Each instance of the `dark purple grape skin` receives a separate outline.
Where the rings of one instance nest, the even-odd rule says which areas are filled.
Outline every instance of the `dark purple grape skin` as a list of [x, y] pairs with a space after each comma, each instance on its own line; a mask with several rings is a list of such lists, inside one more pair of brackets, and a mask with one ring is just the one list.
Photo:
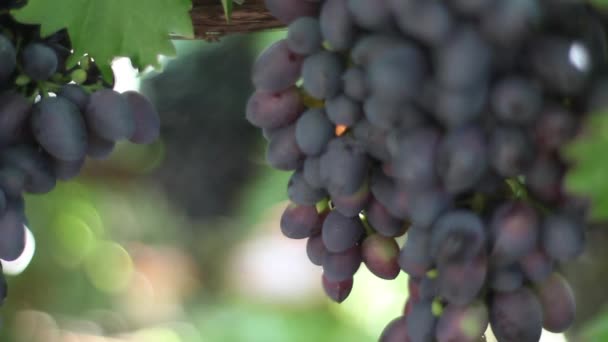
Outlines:
[[61, 97], [65, 98], [69, 100], [77, 106], [81, 112], [85, 112], [89, 99], [89, 93], [81, 86], [77, 84], [67, 84], [62, 86], [57, 95]]
[[409, 206], [410, 218], [411, 224], [422, 227], [430, 227], [441, 214], [448, 210], [451, 206], [451, 197], [441, 189], [423, 189], [425, 190], [411, 191], [407, 193]]
[[388, 0], [392, 8], [397, 24], [403, 33], [416, 39], [429, 46], [436, 46], [445, 41], [453, 30], [453, 26], [455, 26], [455, 22], [449, 10], [442, 1], [434, 0], [413, 0], [409, 1], [393, 0]]
[[478, 214], [472, 211], [464, 209], [457, 209], [442, 214], [437, 220], [433, 226], [430, 250], [431, 255], [439, 262], [446, 262], [465, 261], [473, 259], [481, 252], [484, 247], [486, 240], [485, 226]]
[[288, 183], [287, 190], [288, 198], [293, 202], [300, 205], [304, 205], [313, 206], [327, 196], [327, 194], [323, 188], [316, 188], [307, 183], [304, 178], [302, 169], [299, 169], [293, 173]]
[[73, 161], [66, 161], [55, 159], [53, 161], [53, 173], [56, 178], [60, 180], [66, 181], [74, 178], [79, 175], [82, 168], [83, 168], [85, 161], [84, 156], [82, 159]]
[[322, 236], [320, 233], [308, 238], [306, 248], [307, 255], [309, 259], [313, 264], [318, 266], [322, 266], [324, 256], [328, 252], [323, 243]]
[[135, 130], [135, 121], [127, 100], [119, 93], [110, 89], [103, 89], [95, 92], [91, 95], [85, 112], [84, 112], [87, 125], [91, 131], [103, 138], [113, 141], [124, 139], [129, 139], [133, 134]]
[[402, 181], [406, 187], [417, 188], [423, 188], [432, 186], [437, 182], [436, 165], [436, 158], [440, 137], [439, 132], [432, 128], [422, 128], [403, 136], [398, 136], [394, 141], [388, 140], [388, 145], [389, 151], [393, 157], [393, 165], [396, 178]]
[[116, 145], [114, 141], [108, 140], [100, 137], [96, 134], [90, 131], [89, 131], [88, 135], [87, 152], [87, 156], [93, 159], [104, 159], [108, 158], [113, 151], [115, 146]]
[[324, 186], [320, 173], [320, 157], [307, 157], [304, 162], [302, 170], [305, 181], [312, 186], [316, 188], [323, 188]]
[[535, 342], [539, 341], [542, 330], [542, 308], [538, 299], [533, 292], [524, 287], [512, 292], [495, 293], [490, 302], [490, 320], [492, 331], [499, 341], [503, 342]]
[[349, 217], [356, 217], [360, 214], [362, 210], [366, 208], [368, 204], [371, 199], [371, 194], [368, 182], [362, 184], [359, 190], [354, 193], [350, 195], [337, 195], [330, 197], [335, 210], [339, 212], [343, 215]]
[[365, 233], [364, 228], [359, 217], [348, 217], [343, 215], [336, 211], [333, 211], [328, 214], [323, 223], [322, 234], [323, 242], [329, 252], [340, 253], [352, 248], [358, 243]]
[[300, 77], [304, 57], [290, 50], [285, 39], [278, 41], [267, 48], [259, 55], [254, 63], [251, 75], [253, 84], [256, 90], [261, 90], [271, 92], [276, 92], [284, 90], [294, 85]]
[[590, 88], [589, 93], [586, 98], [585, 108], [586, 112], [591, 113], [599, 113], [607, 109], [608, 109], [608, 79], [603, 78], [596, 81], [592, 84]]
[[439, 318], [436, 329], [436, 336], [437, 342], [476, 342], [480, 341], [482, 336], [486, 330], [489, 322], [489, 312], [485, 303], [480, 302], [476, 302], [464, 307], [453, 305], [447, 305]]
[[407, 320], [406, 316], [402, 316], [392, 320], [383, 330], [379, 339], [379, 342], [410, 342], [409, 337], [407, 330]]
[[24, 190], [26, 182], [28, 177], [24, 170], [19, 168], [14, 165], [4, 165], [0, 170], [0, 187], [7, 196], [12, 197], [20, 197]]
[[450, 129], [456, 128], [473, 122], [481, 116], [487, 101], [486, 96], [488, 92], [487, 85], [481, 82], [478, 85], [464, 89], [454, 89], [436, 86], [432, 88], [427, 89], [427, 96], [431, 98], [426, 100], [429, 104], [436, 119], [440, 121], [444, 126]]
[[438, 264], [438, 275], [439, 295], [452, 305], [464, 306], [473, 302], [477, 297], [485, 284], [488, 270], [488, 264], [487, 257], [482, 254], [472, 259], [458, 262], [443, 262]]
[[33, 80], [38, 81], [44, 81], [49, 79], [57, 70], [59, 61], [57, 55], [53, 49], [41, 43], [31, 43], [26, 45], [21, 54], [22, 65], [24, 73]]
[[541, 242], [544, 250], [551, 258], [561, 262], [574, 260], [583, 253], [585, 244], [585, 228], [583, 224], [572, 218], [565, 215], [561, 215], [556, 213], [548, 216], [543, 220], [541, 234]]
[[367, 81], [370, 90], [373, 94], [393, 103], [413, 98], [418, 95], [420, 88], [420, 84], [424, 78], [425, 74], [425, 61], [421, 51], [416, 46], [403, 43], [388, 49], [387, 49], [370, 63], [367, 67]]
[[490, 273], [489, 277], [489, 281], [490, 287], [494, 290], [498, 292], [505, 292], [514, 291], [523, 286], [524, 282], [524, 275], [518, 264], [513, 264], [507, 266], [497, 267], [493, 269]]
[[398, 127], [403, 130], [410, 130], [421, 126], [426, 123], [424, 115], [412, 105], [403, 101], [388, 101], [380, 96], [372, 95], [366, 99], [363, 105], [365, 116], [369, 122], [378, 128], [386, 131]]
[[344, 125], [350, 127], [357, 123], [362, 116], [363, 118], [363, 111], [360, 104], [359, 104], [345, 95], [339, 95], [331, 99], [328, 99], [325, 103], [328, 116], [332, 123], [336, 125]]
[[362, 260], [370, 271], [375, 275], [380, 278], [389, 280], [394, 279], [400, 274], [400, 268], [398, 263], [399, 247], [394, 238], [385, 237], [378, 234], [374, 234], [365, 238], [361, 246], [362, 254]]
[[535, 249], [530, 253], [522, 258], [519, 263], [524, 274], [528, 280], [534, 283], [538, 283], [543, 281], [549, 277], [553, 271], [554, 267], [554, 263], [551, 259], [543, 250], [539, 249]]
[[274, 92], [262, 91], [261, 90], [255, 91], [249, 99], [246, 106], [246, 119], [253, 125], [260, 128], [275, 129], [285, 126], [294, 122], [299, 117], [303, 110], [303, 104], [299, 93], [297, 87], [292, 86], [283, 90]]
[[160, 117], [154, 105], [143, 95], [134, 91], [127, 91], [122, 94], [126, 99], [134, 119], [135, 126], [133, 134], [129, 139], [132, 142], [138, 144], [150, 144], [157, 140], [160, 134]]
[[403, 39], [399, 38], [398, 36], [394, 36], [382, 34], [369, 34], [358, 39], [350, 52], [351, 59], [356, 65], [366, 67], [387, 51], [394, 48], [394, 47], [403, 43]]
[[16, 51], [14, 46], [12, 42], [4, 35], [0, 35], [0, 81], [4, 82], [12, 75], [15, 70], [17, 63]]
[[296, 129], [295, 124], [282, 128], [272, 135], [271, 139], [267, 147], [266, 155], [266, 159], [269, 165], [276, 169], [283, 170], [294, 170], [302, 166], [305, 156], [298, 146], [296, 140]]
[[439, 292], [439, 288], [438, 279], [435, 277], [432, 278], [428, 276], [424, 276], [420, 281], [419, 288], [419, 296], [420, 300], [434, 300], [438, 296]]
[[24, 229], [25, 217], [23, 211], [19, 204], [12, 200], [8, 200], [6, 209], [0, 218], [0, 259], [7, 261], [12, 261], [17, 259], [22, 253], [25, 247], [25, 227]]
[[361, 188], [368, 174], [369, 162], [368, 158], [360, 143], [349, 137], [338, 137], [329, 142], [326, 152], [321, 156], [320, 163], [321, 176], [324, 183], [327, 187], [329, 193], [333, 196], [351, 195]]
[[[0, 145], [4, 146], [10, 144], [14, 143], [20, 139], [26, 126], [26, 122], [31, 111], [32, 105], [30, 101], [22, 95], [16, 92], [11, 91], [7, 91], [0, 94]], [[0, 48], [1, 46], [1, 39], [0, 37]]]
[[304, 112], [299, 118], [296, 123], [296, 141], [300, 150], [308, 156], [319, 156], [325, 149], [327, 144], [335, 135], [334, 126], [323, 109], [319, 108], [313, 108]]
[[533, 195], [542, 200], [548, 202], [556, 202], [562, 197], [562, 179], [565, 171], [563, 165], [555, 158], [549, 155], [538, 155], [525, 175], [526, 177], [526, 185], [528, 189]]
[[539, 240], [540, 228], [540, 220], [535, 209], [526, 203], [519, 201], [511, 201], [503, 204], [494, 211], [490, 224], [490, 231], [492, 242], [492, 246], [491, 257], [494, 263], [502, 265], [513, 263], [526, 256], [534, 250]]
[[378, 31], [389, 30], [391, 27], [391, 12], [387, 4], [387, 0], [347, 0], [348, 9], [355, 23], [360, 27], [371, 30], [380, 30]]
[[352, 132], [355, 138], [362, 143], [363, 147], [369, 155], [376, 159], [383, 161], [389, 161], [391, 158], [386, 141], [388, 135], [387, 131], [379, 128], [371, 123], [366, 119], [362, 119], [357, 122], [357, 124], [353, 127]]
[[315, 206], [305, 205], [299, 205], [291, 203], [287, 206], [282, 215], [280, 221], [281, 232], [287, 237], [291, 239], [301, 239], [308, 238], [319, 233], [320, 233], [323, 221]]
[[414, 303], [411, 312], [407, 315], [406, 328], [411, 342], [423, 342], [432, 341], [435, 334], [435, 329], [437, 322], [437, 318], [432, 311], [432, 301], [419, 301], [421, 302]]
[[403, 235], [407, 230], [407, 226], [405, 222], [392, 216], [388, 211], [380, 202], [373, 198], [370, 201], [365, 213], [367, 219], [372, 228], [379, 234], [388, 237], [398, 237]]
[[356, 32], [355, 25], [352, 17], [347, 7], [347, 0], [325, 0], [322, 5], [319, 18], [321, 30], [324, 40], [328, 42], [332, 50], [339, 51], [347, 50], [352, 44], [354, 40]]
[[286, 41], [290, 50], [301, 55], [309, 55], [316, 52], [321, 49], [322, 39], [319, 20], [316, 18], [307, 16], [305, 17], [300, 17], [289, 24]]
[[360, 246], [356, 246], [340, 253], [335, 253], [329, 252], [324, 255], [323, 262], [323, 275], [330, 281], [336, 282], [348, 280], [356, 273], [360, 266], [362, 261]]
[[488, 78], [492, 60], [491, 49], [484, 41], [476, 31], [469, 27], [464, 27], [453, 34], [449, 40], [448, 40], [435, 51], [434, 58], [434, 64], [436, 71], [436, 76], [440, 85], [444, 87], [461, 89], [473, 87], [483, 82]]
[[352, 276], [351, 278], [339, 281], [333, 281], [329, 279], [324, 275], [322, 275], [322, 285], [325, 292], [328, 297], [335, 302], [340, 303], [347, 299], [351, 291], [352, 291], [353, 283], [354, 282]]
[[495, 171], [500, 175], [504, 177], [515, 177], [524, 173], [530, 168], [534, 161], [535, 154], [534, 147], [532, 140], [525, 131], [518, 127], [504, 126], [495, 127], [490, 137], [489, 146], [489, 161]]
[[546, 152], [550, 152], [558, 150], [574, 137], [577, 132], [579, 124], [577, 119], [570, 110], [558, 105], [554, 104], [545, 106], [541, 112], [541, 114], [534, 126], [535, 139], [536, 145]]
[[343, 82], [342, 87], [345, 95], [354, 100], [359, 101], [364, 101], [369, 94], [365, 73], [363, 69], [358, 67], [353, 66], [347, 69], [342, 76], [342, 80]]
[[398, 261], [402, 270], [412, 277], [423, 277], [430, 269], [433, 263], [433, 259], [429, 252], [430, 242], [431, 237], [428, 230], [414, 226], [409, 229], [405, 243], [401, 249]]
[[70, 101], [60, 97], [47, 97], [42, 99], [34, 105], [31, 116], [32, 130], [37, 141], [49, 154], [58, 159], [68, 161], [73, 161], [82, 159], [86, 155], [87, 141], [87, 132], [84, 121], [77, 106]]
[[49, 192], [56, 186], [56, 179], [53, 174], [52, 165], [47, 155], [42, 152], [36, 150], [32, 147], [28, 145], [17, 145], [4, 149], [0, 155], [0, 164], [9, 165], [18, 169], [24, 172], [26, 176], [24, 186], [25, 192], [40, 194]]
[[266, 0], [264, 1], [266, 9], [270, 12], [272, 16], [276, 18], [284, 24], [288, 25], [298, 18], [305, 16], [315, 16], [318, 11], [318, 4], [311, 2], [296, 0]]
[[537, 287], [537, 294], [541, 304], [543, 313], [543, 328], [554, 333], [561, 333], [567, 330], [573, 322], [575, 318], [576, 308], [576, 304], [574, 294], [568, 282], [564, 277], [557, 273], [553, 273], [541, 284]]
[[334, 53], [326, 51], [321, 51], [307, 57], [302, 64], [302, 72], [303, 88], [313, 97], [319, 99], [326, 99], [331, 98], [337, 95], [341, 87], [341, 78], [344, 68], [343, 64], [339, 57]]
[[540, 22], [541, 12], [539, 1], [521, 0], [514, 0], [512, 1], [496, 1], [484, 11], [481, 17], [481, 23], [480, 27], [486, 39], [500, 46], [517, 46], [534, 28], [536, 24]]
[[376, 200], [384, 206], [392, 216], [401, 219], [409, 219], [409, 210], [408, 193], [405, 188], [396, 183], [393, 179], [388, 177], [380, 170], [373, 170], [371, 178], [371, 190]]
[[500, 80], [491, 91], [490, 98], [490, 102], [493, 114], [500, 120], [508, 123], [519, 124], [530, 124], [539, 116], [543, 103], [543, 98], [540, 88], [530, 80], [517, 76], [510, 76], [510, 77]]
[[445, 190], [449, 193], [454, 194], [462, 193], [471, 189], [483, 176], [487, 168], [488, 162], [488, 154], [486, 148], [486, 142], [483, 132], [480, 128], [473, 126], [470, 126], [450, 131], [442, 140], [439, 147], [437, 159], [437, 172], [441, 179]]

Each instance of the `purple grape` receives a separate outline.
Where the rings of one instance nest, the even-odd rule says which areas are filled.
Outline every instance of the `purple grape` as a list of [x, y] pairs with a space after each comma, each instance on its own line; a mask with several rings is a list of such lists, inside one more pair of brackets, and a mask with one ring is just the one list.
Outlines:
[[67, 84], [62, 86], [60, 90], [57, 95], [64, 98], [69, 100], [77, 106], [81, 112], [85, 112], [89, 99], [89, 93], [81, 86], [77, 84]]
[[336, 54], [326, 51], [322, 51], [307, 57], [304, 61], [302, 67], [302, 71], [303, 87], [308, 94], [318, 99], [324, 99], [331, 98], [337, 95], [341, 86], [341, 77], [344, 68], [340, 59]]
[[411, 311], [407, 316], [406, 327], [411, 342], [428, 342], [432, 341], [435, 334], [435, 329], [437, 322], [437, 317], [433, 314], [431, 301], [421, 301], [414, 304]]
[[543, 327], [547, 330], [556, 333], [561, 333], [568, 329], [575, 319], [576, 305], [573, 292], [567, 280], [558, 273], [554, 273], [543, 282], [537, 289], [538, 297], [542, 306], [543, 318]]
[[293, 239], [304, 239], [316, 234], [320, 233], [322, 225], [322, 219], [314, 205], [310, 206], [306, 205], [289, 204], [283, 213], [280, 222], [281, 232], [287, 237]]
[[116, 91], [109, 89], [103, 89], [95, 92], [91, 95], [85, 112], [84, 112], [87, 125], [89, 129], [99, 136], [107, 140], [116, 141], [122, 139], [130, 139], [135, 131], [135, 122], [133, 114], [130, 109], [128, 101]]
[[535, 249], [530, 253], [522, 258], [520, 261], [520, 266], [526, 277], [526, 278], [532, 282], [537, 283], [544, 281], [553, 271], [553, 262], [551, 259], [544, 251], [539, 249]]
[[367, 156], [361, 145], [356, 141], [349, 137], [338, 137], [329, 142], [326, 152], [321, 156], [320, 163], [321, 176], [329, 192], [332, 196], [351, 195], [361, 188], [368, 174], [369, 161]]
[[410, 342], [409, 336], [407, 330], [407, 320], [406, 316], [402, 316], [397, 318], [393, 320], [384, 328], [380, 337], [379, 342]]
[[371, 198], [371, 194], [368, 182], [366, 182], [361, 185], [361, 188], [354, 193], [350, 195], [340, 195], [332, 196], [331, 200], [335, 210], [339, 212], [343, 215], [349, 217], [354, 217], [359, 215], [362, 210], [366, 208]]
[[347, 7], [347, 0], [325, 0], [321, 8], [320, 17], [320, 25], [322, 34], [324, 38], [329, 44], [332, 50], [341, 51], [346, 50], [350, 47], [354, 40], [356, 31], [353, 19]]
[[363, 111], [360, 105], [356, 102], [345, 95], [339, 95], [331, 99], [327, 100], [325, 104], [328, 116], [333, 124], [338, 125], [352, 126], [358, 122], [363, 115]]
[[328, 281], [338, 282], [347, 280], [353, 277], [359, 268], [362, 261], [360, 246], [355, 246], [347, 250], [339, 253], [328, 252], [324, 255], [323, 262], [323, 272]]
[[515, 177], [522, 174], [528, 170], [534, 161], [535, 154], [534, 150], [534, 146], [531, 139], [523, 130], [518, 127], [512, 126], [500, 126], [495, 128], [490, 137], [489, 148], [489, 160], [494, 170], [503, 177]]
[[346, 70], [342, 76], [342, 80], [343, 82], [342, 87], [345, 94], [350, 98], [357, 101], [363, 101], [368, 96], [369, 92], [365, 74], [364, 70], [358, 67], [351, 67]]
[[443, 262], [438, 264], [438, 277], [439, 295], [449, 303], [454, 305], [463, 306], [470, 304], [476, 299], [485, 284], [488, 268], [487, 261], [487, 257], [482, 254], [472, 259], [458, 262]]
[[550, 257], [558, 261], [569, 261], [574, 259], [583, 253], [585, 244], [585, 228], [582, 223], [572, 218], [565, 215], [561, 215], [556, 213], [545, 218], [542, 224], [541, 242], [544, 250]]
[[528, 289], [524, 287], [516, 291], [510, 292], [496, 293], [491, 300], [490, 305], [490, 320], [492, 331], [499, 341], [503, 342], [535, 342], [539, 341], [541, 335], [543, 318], [541, 305], [537, 297]]
[[299, 169], [293, 173], [288, 183], [287, 190], [288, 198], [293, 202], [300, 205], [306, 205], [313, 206], [320, 201], [325, 198], [327, 194], [324, 189], [314, 187], [307, 183], [303, 175], [303, 171]]
[[286, 40], [283, 39], [273, 44], [264, 50], [258, 57], [253, 65], [252, 74], [252, 82], [256, 89], [271, 92], [276, 92], [284, 90], [294, 85], [296, 81], [300, 78], [302, 65], [304, 58], [289, 49]]
[[432, 256], [439, 262], [451, 262], [471, 260], [477, 256], [483, 249], [486, 241], [484, 224], [478, 214], [472, 211], [461, 209], [457, 209], [445, 213], [439, 217], [433, 226], [432, 231], [432, 237], [430, 251]]
[[310, 261], [314, 264], [318, 266], [322, 266], [324, 256], [328, 252], [323, 243], [322, 236], [320, 233], [308, 238], [306, 248], [307, 255]]
[[84, 121], [77, 106], [68, 100], [60, 97], [48, 97], [43, 99], [34, 105], [31, 116], [32, 128], [37, 141], [49, 154], [58, 159], [68, 161], [73, 161], [82, 159], [86, 155], [87, 141], [87, 132]]
[[139, 93], [134, 91], [128, 91], [122, 94], [126, 99], [134, 118], [135, 124], [134, 134], [128, 139], [132, 142], [138, 144], [149, 144], [157, 140], [160, 134], [160, 117], [155, 107], [146, 97]]
[[324, 244], [329, 252], [336, 253], [343, 252], [356, 246], [365, 233], [364, 228], [359, 218], [360, 217], [347, 217], [334, 210], [328, 214], [323, 223], [322, 234]]
[[266, 159], [271, 167], [281, 170], [294, 170], [302, 166], [305, 156], [299, 148], [296, 141], [296, 129], [295, 124], [281, 129], [274, 134], [273, 135], [268, 145], [266, 153]]
[[296, 141], [300, 150], [309, 156], [319, 156], [325, 149], [327, 144], [334, 136], [334, 126], [327, 116], [324, 110], [320, 108], [316, 108], [308, 110], [302, 114], [296, 123]]
[[387, 49], [370, 63], [367, 67], [367, 82], [372, 93], [387, 101], [394, 103], [406, 99], [410, 99], [418, 95], [420, 84], [424, 77], [425, 71], [425, 64], [423, 54], [416, 46], [403, 43], [388, 49]]
[[503, 204], [494, 211], [490, 226], [490, 230], [493, 245], [491, 255], [493, 262], [503, 265], [515, 262], [532, 252], [535, 248], [539, 240], [539, 218], [534, 208], [527, 204], [519, 202], [507, 202]]
[[[4, 146], [10, 144], [17, 142], [21, 137], [26, 126], [26, 122], [30, 114], [32, 106], [31, 102], [24, 96], [14, 91], [6, 91], [0, 94], [0, 145]], [[2, 37], [0, 34], [0, 48], [2, 45]], [[0, 49], [0, 59], [3, 52]]]
[[539, 115], [542, 108], [543, 97], [540, 88], [531, 81], [524, 78], [516, 76], [511, 76], [501, 80], [493, 87], [491, 95], [491, 107], [495, 116], [499, 119], [509, 123], [520, 124], [528, 124], [534, 121]]
[[431, 238], [430, 234], [426, 229], [414, 226], [409, 229], [406, 241], [400, 252], [398, 262], [402, 270], [412, 277], [422, 277], [429, 271], [433, 263], [432, 257], [430, 254], [430, 242]]
[[339, 281], [333, 281], [329, 279], [324, 275], [322, 277], [322, 285], [327, 296], [332, 300], [338, 303], [343, 302], [349, 295], [352, 289], [353, 285], [353, 280], [351, 276], [351, 278]]
[[394, 238], [385, 237], [378, 234], [374, 234], [367, 237], [363, 242], [361, 247], [362, 253], [362, 260], [370, 271], [379, 278], [391, 280], [397, 277], [400, 271], [400, 268], [398, 263], [399, 247]]
[[487, 328], [489, 321], [489, 314], [488, 309], [484, 303], [480, 302], [475, 302], [467, 306], [446, 305], [438, 321], [436, 329], [436, 336], [437, 342], [478, 342], [481, 338]]
[[316, 52], [321, 49], [322, 39], [319, 20], [317, 18], [305, 16], [307, 17], [300, 17], [289, 24], [286, 41], [290, 50], [301, 55], [309, 55]]
[[57, 55], [53, 49], [41, 43], [31, 43], [26, 45], [21, 54], [23, 70], [27, 76], [36, 81], [44, 81], [49, 79], [57, 70], [59, 61]]
[[366, 217], [373, 229], [381, 235], [388, 237], [398, 237], [404, 235], [408, 227], [405, 222], [392, 216], [388, 211], [379, 201], [372, 199], [369, 204], [366, 211]]
[[248, 99], [246, 110], [246, 117], [249, 122], [257, 127], [272, 129], [283, 127], [294, 122], [299, 117], [303, 110], [303, 106], [298, 89], [294, 85], [281, 91], [271, 92], [258, 90]]

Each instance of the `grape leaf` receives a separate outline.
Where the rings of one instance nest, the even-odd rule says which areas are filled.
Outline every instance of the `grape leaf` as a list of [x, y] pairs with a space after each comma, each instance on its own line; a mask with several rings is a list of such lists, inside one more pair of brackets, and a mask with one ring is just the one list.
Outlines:
[[63, 28], [67, 28], [73, 47], [75, 56], [81, 56], [87, 53], [92, 56], [100, 67], [108, 66], [114, 57], [122, 56], [130, 58], [134, 66], [141, 70], [147, 66], [159, 67], [158, 55], [175, 56], [175, 49], [170, 39], [170, 33], [185, 37], [193, 37], [193, 27], [189, 12], [192, 7], [191, 0], [29, 0], [27, 6], [11, 12], [17, 21], [28, 24], [41, 24], [41, 36], [48, 36]]
[[571, 193], [580, 195], [591, 198], [592, 203], [591, 214], [591, 219], [598, 220], [603, 220], [608, 219], [608, 158], [605, 157], [608, 150], [608, 113], [597, 113], [589, 116], [585, 121], [583, 129], [583, 134], [568, 145], [562, 151], [568, 162], [572, 163], [572, 167], [566, 176], [566, 190]]

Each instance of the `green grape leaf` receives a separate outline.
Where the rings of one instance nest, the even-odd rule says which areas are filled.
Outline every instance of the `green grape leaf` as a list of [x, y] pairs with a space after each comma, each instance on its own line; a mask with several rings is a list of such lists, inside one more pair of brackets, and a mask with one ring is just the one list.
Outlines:
[[566, 189], [568, 192], [588, 197], [592, 200], [591, 219], [596, 220], [604, 220], [608, 219], [608, 158], [606, 157], [608, 152], [608, 113], [597, 113], [589, 116], [585, 121], [583, 129], [583, 134], [568, 145], [562, 151], [568, 162], [572, 163], [572, 167], [566, 175]]
[[229, 23], [231, 22], [231, 18], [233, 7], [233, 0], [221, 0], [224, 11], [225, 17], [227, 22]]
[[192, 23], [189, 12], [193, 6], [190, 0], [29, 0], [25, 7], [11, 12], [17, 21], [28, 24], [41, 24], [41, 36], [46, 37], [64, 28], [68, 30], [75, 56], [90, 55], [102, 69], [107, 68], [115, 57], [129, 57], [134, 66], [140, 70], [148, 66], [159, 67], [159, 55], [171, 56], [175, 55], [175, 49], [170, 39], [171, 34], [190, 38], [194, 36]]

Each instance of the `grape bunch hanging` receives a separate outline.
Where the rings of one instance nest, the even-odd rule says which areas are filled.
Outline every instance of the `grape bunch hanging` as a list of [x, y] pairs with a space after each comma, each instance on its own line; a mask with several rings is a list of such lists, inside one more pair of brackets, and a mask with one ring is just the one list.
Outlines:
[[[281, 217], [280, 228], [287, 238], [306, 239], [309, 261], [323, 268], [322, 285], [327, 295], [336, 302], [345, 301], [354, 285], [354, 277], [362, 262], [377, 277], [393, 280], [402, 270], [409, 275], [409, 296], [402, 315], [388, 324], [380, 337], [381, 342], [479, 341], [489, 325], [499, 342], [537, 342], [543, 329], [563, 333], [574, 321], [575, 303], [571, 288], [559, 272], [560, 264], [578, 258], [584, 251], [588, 200], [566, 193], [564, 175], [570, 166], [559, 150], [582, 132], [581, 126], [586, 114], [608, 109], [608, 89], [605, 22], [606, 15], [583, 1], [537, 0], [265, 0], [269, 12], [288, 26], [287, 36], [268, 47], [256, 60], [251, 74], [255, 90], [247, 104], [246, 118], [262, 130], [268, 142], [266, 159], [273, 168], [293, 171], [286, 191], [291, 202]], [[404, 234], [406, 240], [401, 247], [395, 239]]]
[[[83, 56], [74, 63], [69, 37], [65, 29], [43, 39], [38, 25], [24, 25], [14, 21], [7, 10], [23, 6], [25, 1], [7, 1], [0, 5], [0, 259], [11, 261], [19, 258], [25, 246], [25, 212], [24, 193], [41, 194], [51, 191], [58, 180], [65, 181], [78, 175], [87, 158], [103, 159], [109, 156], [117, 141], [126, 140], [140, 144], [151, 143], [158, 137], [160, 125], [158, 114], [148, 99], [136, 92], [130, 91], [121, 94], [111, 89], [114, 85], [107, 82], [91, 57]], [[6, 283], [0, 272], [0, 302], [5, 299], [7, 292]]]

